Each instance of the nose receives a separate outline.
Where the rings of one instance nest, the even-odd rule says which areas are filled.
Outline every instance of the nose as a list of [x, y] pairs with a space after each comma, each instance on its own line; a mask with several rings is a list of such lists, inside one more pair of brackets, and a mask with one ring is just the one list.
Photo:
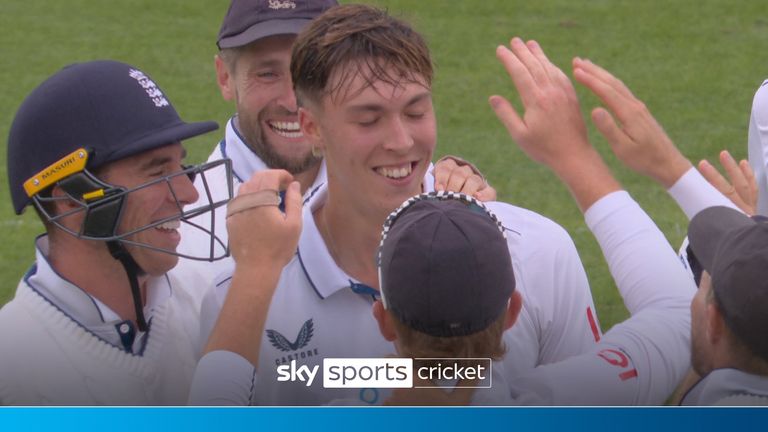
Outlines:
[[404, 122], [402, 118], [395, 117], [389, 129], [391, 132], [385, 144], [385, 149], [397, 152], [404, 153], [411, 149], [414, 144], [414, 139], [410, 129]]
[[298, 111], [296, 96], [293, 88], [293, 84], [290, 75], [284, 77], [281, 81], [282, 84], [280, 93], [277, 98], [277, 103], [288, 111], [294, 113]]
[[176, 175], [171, 181], [171, 187], [174, 191], [170, 198], [173, 199], [173, 194], [179, 202], [182, 206], [196, 202], [199, 198], [199, 194], [197, 190], [194, 186], [190, 176], [184, 174], [180, 175]]

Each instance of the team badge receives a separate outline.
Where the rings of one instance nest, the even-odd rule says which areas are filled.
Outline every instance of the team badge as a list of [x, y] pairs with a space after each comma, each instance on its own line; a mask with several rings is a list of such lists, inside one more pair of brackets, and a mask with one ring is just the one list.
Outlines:
[[312, 319], [309, 319], [304, 323], [297, 336], [294, 342], [290, 342], [285, 336], [275, 330], [267, 329], [266, 333], [269, 340], [272, 345], [282, 351], [289, 352], [298, 350], [306, 346], [310, 341], [313, 335], [314, 328]]

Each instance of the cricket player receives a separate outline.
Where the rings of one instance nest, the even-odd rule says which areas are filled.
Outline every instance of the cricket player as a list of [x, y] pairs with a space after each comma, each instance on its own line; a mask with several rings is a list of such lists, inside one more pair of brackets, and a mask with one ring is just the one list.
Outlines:
[[[609, 330], [592, 350], [508, 379], [509, 389], [505, 403], [541, 405], [588, 405], [663, 404], [688, 368], [690, 355], [692, 283], [671, 247], [651, 220], [619, 185], [596, 150], [589, 144], [573, 86], [565, 75], [549, 61], [537, 43], [514, 38], [509, 48], [500, 46], [496, 53], [515, 83], [526, 110], [520, 117], [508, 101], [498, 95], [490, 98], [491, 105], [518, 145], [534, 160], [549, 167], [568, 186], [601, 247], [624, 300], [633, 316]], [[408, 219], [407, 208], [421, 208], [408, 201], [401, 221], [389, 219], [382, 238], [381, 280], [384, 299], [373, 307], [383, 335], [394, 342], [402, 354], [423, 353], [430, 348], [400, 340], [403, 325], [424, 333], [449, 331], [444, 325], [450, 308], [451, 329], [465, 329], [467, 335], [483, 327], [493, 316], [505, 323], [514, 322], [519, 308], [508, 279], [511, 269], [498, 269], [497, 282], [486, 287], [502, 298], [510, 294], [509, 306], [497, 299], [495, 308], [461, 308], [441, 302], [442, 296], [425, 294], [418, 290], [454, 294], [454, 298], [475, 304], [486, 301], [460, 289], [478, 289], [464, 282], [452, 287], [450, 279], [439, 278], [440, 283], [430, 285], [423, 272], [433, 270], [465, 253], [466, 242], [459, 248], [436, 248], [433, 242], [442, 237], [457, 242], [456, 236], [424, 236], [424, 229], [411, 229], [418, 221], [436, 227], [430, 216], [443, 217], [443, 210]], [[729, 203], [691, 165], [675, 147], [641, 102], [618, 80], [590, 61], [576, 58], [573, 65], [575, 78], [596, 93], [611, 111], [599, 107], [593, 111], [593, 120], [624, 164], [660, 182], [686, 211], [698, 215], [703, 208]], [[263, 384], [261, 370], [255, 371], [260, 335], [246, 339], [227, 338], [222, 325], [216, 325], [207, 354], [198, 366], [192, 397], [222, 403], [249, 403], [256, 387]], [[417, 389], [397, 389], [388, 400], [388, 404], [473, 402], [472, 393]], [[259, 283], [251, 289], [233, 281], [231, 290], [242, 300], [245, 293], [270, 297], [274, 286]], [[265, 207], [252, 210], [251, 217], [271, 217], [274, 222], [276, 210]], [[455, 224], [475, 225], [479, 219], [453, 219]], [[274, 179], [262, 179], [267, 188], [278, 186]], [[475, 264], [459, 258], [463, 271]], [[228, 316], [220, 324], [235, 323], [238, 317]], [[411, 245], [401, 253], [396, 253], [401, 243]], [[274, 227], [284, 229], [289, 225], [280, 221]], [[251, 387], [236, 384], [250, 379]], [[417, 281], [411, 287], [408, 273]], [[614, 118], [625, 126], [620, 130]]]
[[[267, 169], [284, 169], [291, 173], [300, 184], [302, 193], [308, 198], [327, 182], [326, 166], [322, 161], [322, 156], [314, 150], [299, 128], [297, 103], [289, 68], [291, 49], [297, 33], [322, 12], [336, 5], [337, 0], [294, 0], [287, 2], [260, 0], [232, 0], [222, 23], [217, 40], [218, 53], [215, 58], [216, 79], [223, 99], [235, 101], [236, 113], [227, 123], [225, 135], [212, 152], [208, 160], [212, 161], [227, 158], [232, 161], [235, 189], [255, 173]], [[425, 172], [425, 187], [461, 191], [485, 200], [495, 199], [495, 191], [473, 165], [455, 157], [446, 157], [437, 162], [433, 171]], [[197, 296], [199, 302], [216, 275], [230, 271], [232, 264], [230, 258], [211, 262], [182, 260], [174, 271]], [[225, 240], [224, 244], [211, 242], [208, 234], [197, 229], [182, 227], [183, 237], [178, 250], [183, 253], [198, 253], [202, 250], [218, 255], [226, 253], [227, 232], [222, 224], [217, 224], [217, 237]], [[216, 201], [227, 193], [228, 178], [209, 176], [205, 185], [200, 178], [195, 184], [201, 195], [209, 191]], [[212, 214], [211, 219], [222, 221], [225, 217], [223, 208]], [[201, 224], [206, 225], [210, 221], [200, 218]]]
[[[277, 368], [283, 365], [316, 366], [326, 357], [381, 357], [394, 353], [393, 344], [381, 337], [369, 311], [379, 295], [377, 270], [374, 259], [379, 241], [380, 228], [387, 215], [409, 197], [430, 188], [423, 180], [436, 145], [436, 124], [431, 96], [432, 64], [423, 38], [406, 24], [373, 7], [346, 4], [326, 11], [299, 34], [291, 60], [293, 80], [300, 103], [299, 118], [304, 136], [323, 156], [328, 168], [328, 184], [313, 195], [305, 205], [303, 226], [296, 253], [283, 270], [266, 315], [257, 364], [260, 386], [254, 387], [253, 404], [314, 405], [349, 396], [349, 390], [324, 389], [320, 383], [278, 382]], [[505, 361], [510, 376], [590, 350], [600, 336], [586, 276], [570, 236], [556, 223], [527, 210], [501, 203], [496, 213], [508, 231], [508, 243], [517, 286], [525, 302], [518, 326], [505, 334], [505, 343], [517, 356]], [[206, 298], [201, 311], [204, 336], [225, 313], [219, 313], [236, 274], [235, 269], [224, 276]], [[360, 404], [378, 403], [377, 395], [365, 395]], [[320, 44], [328, 34], [334, 37], [334, 44]]]
[[[30, 205], [37, 211], [47, 232], [35, 240], [36, 260], [19, 283], [14, 298], [0, 309], [0, 405], [178, 405], [186, 402], [196, 359], [194, 348], [198, 337], [199, 315], [191, 295], [168, 271], [178, 262], [179, 225], [195, 222], [195, 217], [227, 203], [228, 198], [215, 203], [199, 196], [192, 184], [193, 176], [228, 175], [229, 161], [220, 161], [192, 167], [182, 165], [186, 152], [180, 141], [217, 129], [215, 122], [187, 123], [181, 119], [160, 87], [139, 68], [115, 61], [94, 61], [67, 66], [46, 80], [27, 96], [15, 115], [8, 140], [8, 176], [13, 207], [19, 215]], [[214, 257], [202, 253], [195, 258], [208, 260]]]

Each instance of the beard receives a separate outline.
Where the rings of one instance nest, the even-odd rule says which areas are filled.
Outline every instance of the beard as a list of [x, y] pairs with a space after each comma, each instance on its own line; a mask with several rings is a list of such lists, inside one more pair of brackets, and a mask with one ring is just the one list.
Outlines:
[[271, 169], [283, 169], [294, 175], [302, 173], [318, 165], [323, 158], [314, 156], [309, 149], [303, 156], [295, 158], [288, 158], [281, 155], [277, 150], [275, 145], [270, 142], [261, 126], [263, 123], [263, 118], [269, 112], [265, 109], [261, 111], [256, 119], [238, 113], [238, 123], [239, 129], [245, 140], [245, 144]]

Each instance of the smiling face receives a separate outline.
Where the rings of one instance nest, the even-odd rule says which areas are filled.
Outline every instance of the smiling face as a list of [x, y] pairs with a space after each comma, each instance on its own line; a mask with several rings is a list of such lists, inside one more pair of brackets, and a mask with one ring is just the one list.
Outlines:
[[239, 130], [247, 144], [270, 168], [285, 169], [294, 174], [301, 173], [318, 164], [320, 160], [312, 155], [311, 148], [299, 129], [296, 100], [289, 70], [291, 49], [295, 35], [280, 35], [261, 39], [228, 55], [234, 55], [233, 60], [225, 62], [220, 56], [216, 59], [217, 76], [220, 88], [225, 99], [234, 99], [237, 107], [237, 123]]
[[[359, 72], [340, 87], [336, 85], [341, 78], [338, 74], [332, 77], [330, 87], [339, 90], [324, 97], [318, 102], [311, 102], [301, 109], [302, 129], [315, 146], [323, 150], [328, 168], [328, 186], [330, 195], [351, 205], [374, 211], [385, 216], [409, 197], [421, 192], [421, 184], [436, 144], [436, 124], [430, 89], [422, 77], [404, 78], [395, 83], [374, 79], [366, 65], [353, 65]], [[397, 76], [397, 71], [389, 69], [388, 76]]]
[[[198, 200], [198, 194], [191, 181], [186, 175], [176, 175], [168, 181], [163, 181], [127, 194], [118, 228], [118, 234], [124, 234], [170, 217], [180, 215], [180, 206], [193, 203]], [[130, 189], [179, 172], [186, 152], [180, 143], [176, 143], [138, 154], [106, 165], [99, 173], [99, 178], [105, 182]], [[174, 252], [181, 239], [178, 229], [181, 223], [177, 219], [127, 236], [127, 240]], [[133, 245], [125, 245], [136, 262], [145, 273], [154, 276], [161, 275], [175, 266], [178, 261], [178, 256]]]

